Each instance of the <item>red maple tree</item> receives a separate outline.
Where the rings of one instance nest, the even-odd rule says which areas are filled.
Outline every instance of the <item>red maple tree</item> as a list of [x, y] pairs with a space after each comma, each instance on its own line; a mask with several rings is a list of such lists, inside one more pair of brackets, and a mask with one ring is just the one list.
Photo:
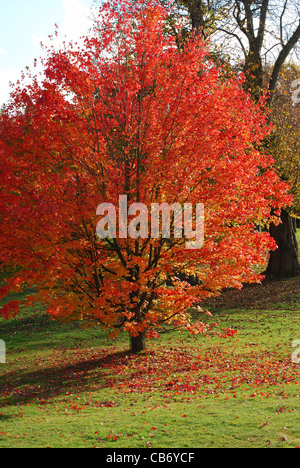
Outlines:
[[[18, 265], [17, 271], [0, 290], [0, 297], [29, 286], [36, 286], [39, 293], [28, 298], [27, 303], [42, 301], [51, 315], [63, 320], [85, 320], [116, 333], [122, 328], [130, 333], [132, 351], [144, 350], [146, 333], [165, 323], [173, 323], [196, 332], [208, 330], [204, 323], [192, 324], [187, 310], [195, 303], [216, 294], [224, 287], [241, 287], [244, 282], [256, 282], [260, 280], [254, 268], [264, 263], [270, 249], [275, 247], [268, 234], [255, 231], [255, 224], [266, 224], [277, 220], [281, 208], [290, 202], [286, 186], [272, 171], [272, 159], [258, 148], [270, 130], [261, 104], [255, 104], [243, 90], [241, 77], [224, 78], [223, 70], [208, 59], [207, 48], [200, 37], [191, 37], [182, 50], [178, 50], [175, 39], [164, 29], [166, 11], [154, 2], [119, 3], [111, 0], [100, 9], [92, 35], [86, 37], [82, 46], [70, 45], [62, 51], [48, 50], [43, 82], [33, 78], [30, 85], [17, 84], [0, 117], [0, 262], [7, 266]], [[159, 237], [99, 238], [96, 233], [97, 222], [96, 209], [102, 202], [118, 206], [120, 195], [126, 195], [128, 204], [142, 203], [149, 208], [153, 203], [205, 204], [205, 242], [202, 249], [186, 249], [186, 238], [164, 238], [161, 229]], [[13, 302], [2, 308], [0, 313], [7, 318], [18, 311], [19, 303]], [[181, 275], [196, 275], [198, 282], [192, 286]]]

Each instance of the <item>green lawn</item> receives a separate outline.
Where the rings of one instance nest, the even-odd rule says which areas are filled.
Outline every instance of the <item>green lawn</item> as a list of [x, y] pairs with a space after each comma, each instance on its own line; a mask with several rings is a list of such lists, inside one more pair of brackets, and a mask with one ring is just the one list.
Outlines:
[[300, 446], [300, 408], [299, 393], [300, 365], [292, 362], [292, 342], [300, 337], [300, 286], [294, 281], [281, 284], [280, 294], [267, 294], [265, 302], [262, 290], [253, 289], [253, 300], [239, 308], [241, 300], [228, 306], [212, 304], [210, 310], [214, 313], [209, 322], [217, 322], [220, 330], [229, 327], [238, 330], [238, 334], [230, 338], [195, 336], [184, 333], [166, 331], [159, 340], [149, 340], [147, 353], [135, 357], [126, 353], [128, 338], [123, 334], [114, 343], [99, 329], [83, 329], [80, 323], [59, 324], [49, 319], [40, 307], [24, 309], [18, 318], [5, 322], [0, 319], [0, 339], [5, 340], [7, 348], [7, 363], [0, 365], [0, 447], [61, 448], [65, 447], [134, 448], [269, 447], [295, 448]]

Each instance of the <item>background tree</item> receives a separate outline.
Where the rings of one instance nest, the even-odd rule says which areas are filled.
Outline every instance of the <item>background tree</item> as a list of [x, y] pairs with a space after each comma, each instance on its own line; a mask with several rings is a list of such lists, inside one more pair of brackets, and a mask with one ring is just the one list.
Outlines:
[[[297, 57], [299, 53], [298, 47], [300, 36], [300, 17], [298, 1], [294, 0], [235, 0], [231, 1], [223, 0], [181, 0], [181, 4], [186, 10], [190, 17], [190, 26], [201, 32], [204, 37], [209, 37], [211, 41], [211, 49], [218, 52], [221, 46], [223, 54], [227, 53], [234, 68], [240, 68], [246, 76], [245, 88], [257, 102], [264, 91], [269, 90], [268, 106], [271, 107], [282, 68], [292, 53]], [[278, 251], [271, 253], [270, 263], [266, 273], [269, 276], [287, 276], [297, 274], [300, 270], [297, 253], [293, 246], [297, 246], [296, 238], [291, 228], [293, 224], [288, 211], [283, 211], [281, 221], [284, 226], [272, 227], [272, 234], [278, 246], [278, 250], [283, 249], [282, 254]], [[267, 68], [269, 72], [267, 78], [263, 73]]]
[[[191, 37], [186, 47], [179, 51], [175, 38], [164, 31], [166, 11], [152, 2], [119, 3], [112, 1], [101, 7], [93, 35], [86, 38], [81, 49], [73, 45], [61, 51], [48, 50], [44, 81], [33, 79], [31, 85], [17, 85], [0, 119], [0, 261], [7, 265], [19, 264], [23, 271], [12, 276], [0, 292], [0, 297], [29, 286], [37, 286], [39, 293], [28, 298], [27, 302], [42, 301], [51, 315], [62, 320], [79, 320], [108, 329], [115, 335], [121, 328], [130, 333], [132, 352], [144, 350], [146, 333], [165, 323], [172, 323], [195, 332], [207, 331], [208, 327], [202, 322], [192, 326], [187, 310], [194, 302], [215, 295], [224, 287], [242, 287], [242, 283], [260, 281], [253, 266], [265, 264], [269, 249], [275, 246], [268, 234], [255, 232], [255, 223], [268, 224], [277, 220], [280, 208], [291, 202], [285, 185], [272, 170], [273, 160], [257, 148], [270, 132], [262, 108], [245, 93], [238, 78], [224, 79], [222, 70], [208, 60], [206, 47], [200, 37]], [[111, 230], [103, 240], [96, 235], [96, 207], [104, 202], [116, 206], [116, 217], [120, 222], [119, 195], [127, 195], [129, 209], [132, 203], [142, 203], [150, 209], [152, 203], [205, 204], [205, 246], [200, 250], [186, 250], [187, 231], [181, 239], [173, 235], [165, 237], [161, 229], [156, 239], [144, 234], [144, 222], [136, 211], [129, 220], [133, 236], [113, 235]], [[177, 279], [170, 288], [165, 281], [177, 272], [197, 275], [200, 281], [196, 287]], [[0, 313], [6, 318], [18, 312], [18, 304], [13, 302], [2, 308]]]
[[[202, 34], [204, 38], [211, 37], [215, 46], [221, 45], [226, 50], [233, 61], [243, 63], [243, 70], [246, 75], [248, 88], [254, 97], [259, 97], [264, 86], [264, 66], [268, 63], [270, 72], [268, 88], [271, 92], [269, 100], [272, 100], [281, 69], [292, 51], [296, 53], [295, 48], [300, 38], [300, 18], [298, 1], [292, 0], [287, 0], [283, 2], [276, 0], [235, 0], [231, 1], [225, 0], [180, 0], [181, 5], [185, 7], [190, 18], [190, 24], [193, 29]], [[179, 2], [175, 0], [175, 5]]]
[[[297, 224], [295, 217], [299, 219], [300, 213], [300, 108], [296, 103], [294, 97], [297, 91], [297, 84], [299, 84], [300, 74], [300, 70], [298, 66], [291, 64], [283, 66], [279, 77], [279, 81], [272, 102], [272, 121], [275, 126], [275, 130], [268, 141], [268, 149], [275, 159], [276, 163], [276, 170], [282, 180], [288, 181], [291, 185], [291, 192], [293, 195], [293, 204], [285, 213], [286, 222], [278, 226], [271, 226], [270, 231], [272, 236], [276, 237], [279, 247], [271, 256], [268, 269], [271, 274], [278, 276], [285, 276], [291, 272], [297, 273], [299, 270], [298, 249], [298, 245], [296, 236]], [[291, 86], [295, 83], [295, 87]], [[286, 226], [289, 226], [288, 231]]]
[[300, 118], [300, 66], [290, 63], [283, 67], [279, 77], [279, 81], [274, 96], [272, 107], [272, 121], [276, 127], [276, 131], [270, 138], [270, 148], [275, 157], [276, 161], [277, 170], [282, 179], [289, 181], [291, 184], [291, 191], [294, 197], [290, 213], [296, 217], [300, 217]]

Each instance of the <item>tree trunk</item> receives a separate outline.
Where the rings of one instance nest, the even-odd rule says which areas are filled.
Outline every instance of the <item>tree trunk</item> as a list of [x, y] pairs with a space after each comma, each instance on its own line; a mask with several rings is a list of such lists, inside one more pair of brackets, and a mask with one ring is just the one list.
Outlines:
[[299, 274], [300, 268], [298, 257], [298, 245], [296, 237], [296, 230], [294, 221], [288, 213], [287, 211], [283, 210], [281, 216], [282, 223], [279, 226], [271, 225], [270, 230], [270, 234], [274, 239], [278, 247], [275, 251], [271, 252], [271, 254], [268, 267], [265, 274], [267, 278], [276, 277], [287, 277]]
[[192, 28], [195, 33], [198, 37], [201, 33], [204, 39], [205, 37], [206, 39], [205, 23], [204, 16], [204, 8], [202, 0], [186, 0], [188, 1], [184, 2], [188, 7], [192, 24]]
[[246, 77], [245, 85], [244, 85], [246, 92], [249, 92], [252, 96], [254, 100], [258, 102], [262, 95], [263, 85], [263, 66], [261, 57], [260, 52], [257, 48], [255, 42], [250, 48], [250, 50], [245, 62], [244, 68], [244, 72]]
[[130, 349], [133, 354], [136, 354], [145, 350], [146, 348], [146, 333], [144, 332], [136, 336], [131, 336], [130, 334], [130, 343], [131, 349]]

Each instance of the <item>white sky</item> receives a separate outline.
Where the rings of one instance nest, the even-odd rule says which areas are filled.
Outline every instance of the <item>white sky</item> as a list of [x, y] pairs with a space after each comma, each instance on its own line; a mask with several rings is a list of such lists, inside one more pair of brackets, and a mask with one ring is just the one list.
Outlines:
[[59, 27], [61, 42], [65, 35], [68, 40], [74, 39], [75, 40], [87, 32], [91, 25], [91, 21], [90, 17], [93, 0], [0, 0], [0, 107], [8, 100], [9, 94], [9, 81], [15, 82], [20, 78], [21, 72], [27, 66], [33, 68], [34, 59], [37, 59], [44, 54], [39, 43], [49, 43], [48, 35], [54, 35], [56, 23]]

